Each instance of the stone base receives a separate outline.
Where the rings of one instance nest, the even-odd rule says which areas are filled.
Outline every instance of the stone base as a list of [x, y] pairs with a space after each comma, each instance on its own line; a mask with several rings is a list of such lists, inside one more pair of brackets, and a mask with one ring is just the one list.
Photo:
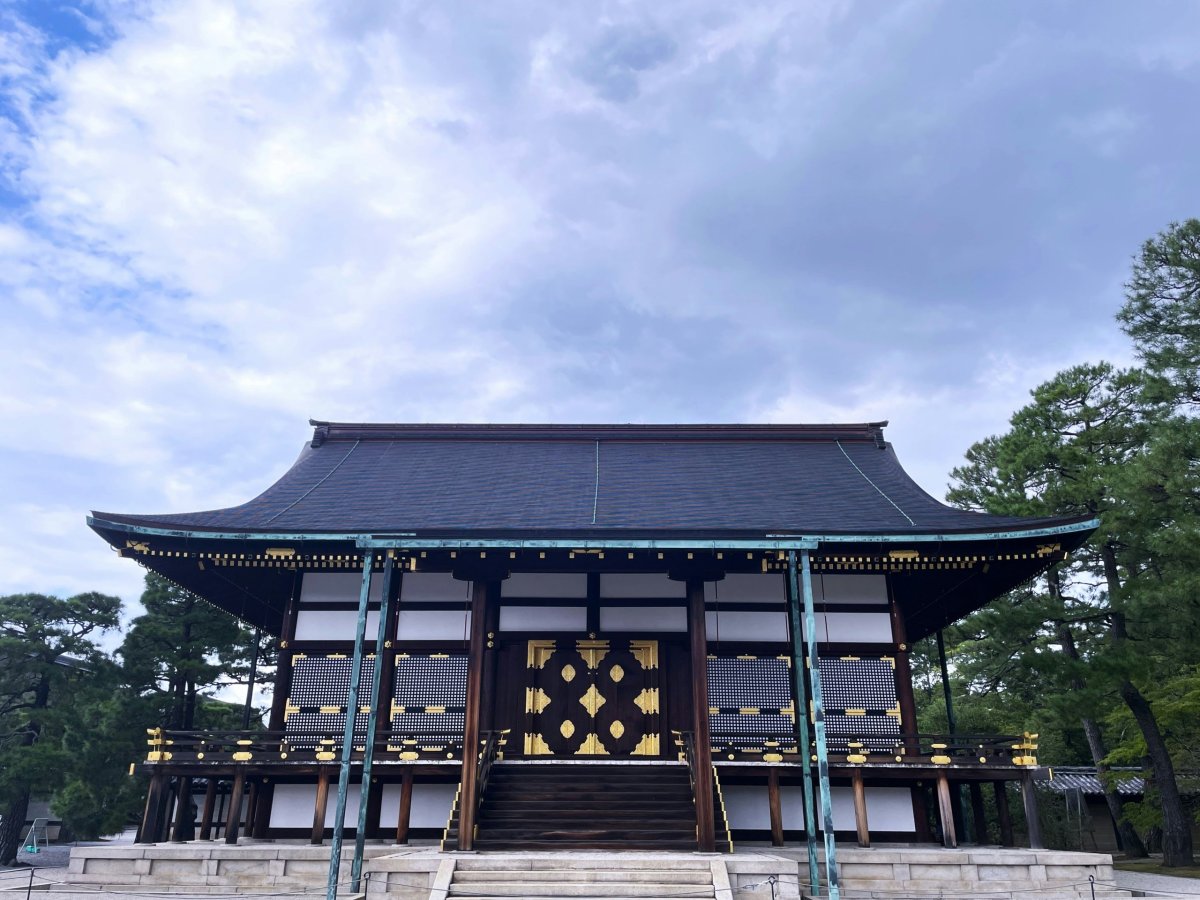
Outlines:
[[[997, 900], [1010, 897], [1065, 898], [1090, 898], [1094, 877], [1096, 897], [1116, 898], [1132, 896], [1116, 887], [1111, 855], [1106, 854], [990, 847], [965, 847], [952, 850], [928, 846], [882, 845], [872, 848], [838, 847], [838, 858], [842, 895], [846, 898], [895, 898], [903, 895], [954, 898], [988, 897]], [[807, 888], [807, 854], [804, 848], [773, 848], [768, 852], [794, 859]]]
[[[638, 852], [444, 853], [435, 848], [368, 843], [361, 891], [374, 900], [427, 900], [433, 891], [443, 898], [460, 871], [462, 881], [507, 881], [518, 897], [526, 872], [531, 885], [560, 880], [556, 896], [592, 896], [583, 887], [614, 880], [616, 871], [656, 873], [649, 883], [669, 882], [674, 871], [679, 882], [696, 882], [696, 872], [706, 873], [706, 888], [716, 900], [795, 900], [809, 896], [806, 848], [741, 844], [734, 855]], [[1089, 876], [1095, 879], [1096, 897], [1112, 898], [1132, 896], [1115, 888], [1111, 856], [1104, 854], [994, 848], [943, 849], [929, 846], [882, 845], [871, 849], [843, 846], [837, 849], [843, 898], [893, 900], [901, 896], [1001, 900], [1008, 898], [1091, 898]], [[215, 842], [74, 848], [66, 879], [73, 889], [107, 889], [132, 893], [178, 887], [189, 893], [272, 893], [320, 888], [326, 883], [330, 847], [253, 841], [233, 846]], [[341, 880], [348, 881], [351, 853], [344, 852]], [[634, 873], [629, 883], [648, 880]], [[484, 872], [504, 873], [495, 880]]]

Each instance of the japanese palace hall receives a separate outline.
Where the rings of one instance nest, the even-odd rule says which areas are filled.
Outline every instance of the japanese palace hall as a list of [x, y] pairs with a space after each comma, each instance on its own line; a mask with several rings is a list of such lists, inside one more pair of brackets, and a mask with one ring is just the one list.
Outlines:
[[964, 822], [952, 794], [995, 792], [990, 809], [1010, 843], [1006, 783], [1028, 794], [1037, 769], [1035, 736], [930, 735], [918, 732], [909, 647], [1061, 561], [1095, 530], [1095, 520], [997, 517], [946, 506], [923, 491], [903, 470], [879, 423], [840, 425], [440, 425], [317, 423], [294, 464], [258, 497], [232, 508], [152, 516], [94, 512], [88, 522], [115, 550], [277, 639], [278, 664], [269, 721], [253, 732], [153, 732], [144, 768], [152, 778], [140, 840], [168, 840], [190, 804], [173, 801], [206, 788], [199, 816], [200, 838], [327, 839], [340, 776], [349, 829], [392, 842], [435, 839], [454, 849], [643, 848], [722, 850], [741, 840], [795, 842], [819, 833], [848, 840], [956, 841]]

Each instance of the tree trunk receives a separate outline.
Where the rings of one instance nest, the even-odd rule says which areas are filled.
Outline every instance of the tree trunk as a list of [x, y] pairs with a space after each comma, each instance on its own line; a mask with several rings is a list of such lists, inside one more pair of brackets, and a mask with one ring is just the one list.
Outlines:
[[[1104, 776], [1110, 769], [1104, 761], [1107, 751], [1098, 725], [1092, 718], [1082, 717], [1081, 723], [1104, 793], [1105, 800], [1114, 824], [1121, 849], [1129, 857], [1143, 858], [1148, 855], [1146, 849], [1132, 824], [1124, 818], [1123, 803], [1115, 784], [1110, 783]], [[1064, 622], [1058, 622], [1056, 631], [1065, 655], [1074, 662], [1079, 660], [1078, 650], [1070, 627]], [[1053, 569], [1047, 575], [1050, 592], [1056, 598], [1062, 598], [1057, 569]], [[1081, 690], [1085, 687], [1081, 679], [1073, 678], [1071, 682], [1073, 688]]]
[[[1162, 829], [1163, 865], [1167, 867], [1189, 866], [1194, 864], [1191, 824], [1180, 795], [1172, 760], [1150, 704], [1130, 679], [1124, 679], [1119, 687], [1120, 696], [1129, 708], [1144, 738], [1159, 794], [1163, 822]], [[1120, 602], [1121, 585], [1115, 552], [1111, 546], [1106, 544], [1101, 549], [1105, 578], [1109, 589], [1110, 606]], [[1123, 613], [1114, 609], [1111, 618], [1110, 632], [1114, 645], [1119, 645], [1127, 639], [1126, 621]]]
[[1132, 682], [1125, 680], [1120, 687], [1120, 695], [1131, 711], [1143, 735], [1159, 792], [1163, 818], [1162, 835], [1163, 865], [1167, 867], [1190, 866], [1194, 861], [1190, 823], [1179, 792], [1172, 760], [1150, 705]]
[[27, 815], [30, 796], [29, 790], [25, 790], [15, 798], [4, 813], [3, 819], [0, 823], [0, 866], [7, 867], [15, 864], [17, 853], [20, 849], [23, 830]]

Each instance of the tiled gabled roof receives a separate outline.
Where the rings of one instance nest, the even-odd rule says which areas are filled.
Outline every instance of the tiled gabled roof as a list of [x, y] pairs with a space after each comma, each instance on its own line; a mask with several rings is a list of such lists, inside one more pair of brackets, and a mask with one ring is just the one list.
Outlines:
[[96, 513], [97, 518], [125, 524], [212, 531], [265, 532], [390, 532], [716, 535], [782, 533], [825, 534], [965, 533], [1031, 527], [1047, 521], [985, 515], [948, 507], [927, 494], [905, 473], [882, 432], [885, 422], [850, 425], [392, 425], [313, 422], [315, 434], [292, 467], [273, 485], [248, 503], [226, 509], [144, 516]]

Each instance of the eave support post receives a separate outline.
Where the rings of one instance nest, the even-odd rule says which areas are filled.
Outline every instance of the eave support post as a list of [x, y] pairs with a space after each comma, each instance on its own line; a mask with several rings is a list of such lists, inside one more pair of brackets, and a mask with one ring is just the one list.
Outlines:
[[356, 894], [360, 888], [364, 848], [369, 810], [369, 797], [371, 790], [371, 776], [381, 693], [382, 671], [384, 666], [385, 644], [390, 618], [390, 602], [395, 571], [395, 551], [388, 549], [386, 553], [382, 582], [381, 599], [371, 691], [369, 695], [371, 699], [364, 750], [360, 789], [360, 798], [354, 848], [351, 867], [351, 891]]
[[812, 586], [810, 551], [804, 548], [800, 551], [801, 569], [801, 585], [804, 602], [804, 618], [807, 643], [808, 668], [812, 695], [814, 715], [814, 732], [818, 769], [818, 784], [821, 807], [825, 850], [827, 889], [830, 900], [840, 900], [840, 888], [836, 854], [836, 837], [834, 829], [831, 792], [830, 787], [828, 754], [818, 653], [813, 591]]
[[791, 631], [793, 692], [794, 696], [794, 720], [797, 736], [797, 750], [801, 760], [804, 812], [804, 825], [806, 838], [809, 876], [809, 893], [818, 896], [820, 887], [816, 838], [816, 822], [811, 761], [811, 745], [808, 694], [805, 677], [806, 663], [802, 613], [800, 607], [801, 589], [795, 551], [789, 551], [787, 587], [789, 626]]
[[336, 900], [341, 861], [346, 808], [354, 740], [355, 723], [359, 704], [358, 700], [372, 572], [375, 555], [375, 549], [366, 549], [364, 553], [362, 578], [349, 688], [346, 704], [346, 717], [331, 846], [330, 861], [327, 882], [327, 900]]

